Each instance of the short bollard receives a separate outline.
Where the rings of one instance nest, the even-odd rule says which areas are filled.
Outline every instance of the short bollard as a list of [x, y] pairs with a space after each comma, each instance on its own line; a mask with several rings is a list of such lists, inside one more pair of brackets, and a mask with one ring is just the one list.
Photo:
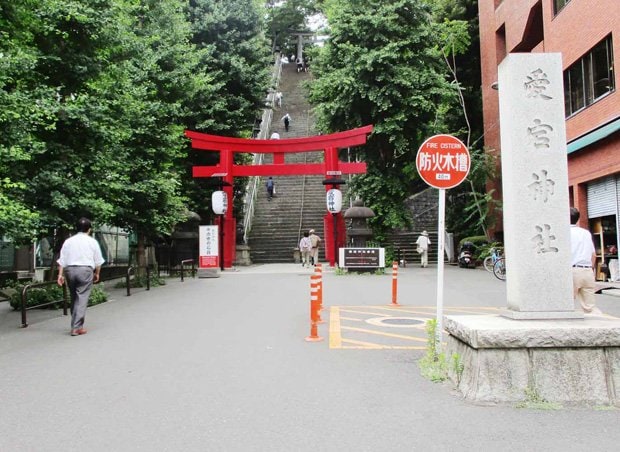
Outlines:
[[399, 306], [398, 302], [397, 301], [397, 287], [398, 267], [398, 263], [397, 261], [393, 261], [392, 270], [392, 301], [391, 305], [394, 306]]
[[316, 264], [315, 269], [315, 274], [319, 276], [318, 283], [318, 293], [319, 311], [325, 309], [327, 309], [323, 307], [323, 292], [322, 271], [322, 265], [320, 264]]
[[318, 324], [320, 321], [319, 313], [318, 294], [318, 277], [314, 273], [311, 277], [311, 297], [310, 310], [311, 328], [310, 335], [304, 339], [309, 342], [315, 342], [324, 340], [318, 334]]

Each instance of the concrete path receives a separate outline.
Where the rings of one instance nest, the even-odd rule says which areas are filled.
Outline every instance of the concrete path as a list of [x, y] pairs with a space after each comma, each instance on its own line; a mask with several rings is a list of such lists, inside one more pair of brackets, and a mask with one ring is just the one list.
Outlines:
[[[424, 351], [405, 349], [330, 349], [328, 322], [318, 330], [324, 341], [308, 344], [309, 270], [293, 264], [257, 266], [226, 272], [218, 279], [171, 279], [166, 286], [134, 292], [130, 298], [116, 289], [112, 301], [88, 310], [85, 336], [69, 337], [69, 320], [56, 312], [33, 312], [28, 329], [19, 329], [19, 314], [0, 302], [0, 451], [441, 451], [479, 450], [484, 451], [616, 451], [620, 442], [620, 411], [598, 409], [539, 411], [503, 406], [476, 406], [462, 401], [447, 384], [435, 384], [421, 377], [416, 363]], [[445, 308], [484, 311], [505, 306], [505, 285], [486, 271], [446, 267]], [[385, 307], [391, 302], [391, 275], [340, 276], [326, 270], [324, 277], [324, 304], [334, 307], [362, 306], [372, 313], [375, 307]], [[399, 301], [405, 310], [431, 312], [435, 303], [436, 269], [405, 268], [399, 272]], [[597, 300], [602, 311], [620, 317], [620, 298], [598, 294]], [[349, 314], [350, 320], [369, 329], [368, 323]], [[392, 331], [405, 336], [404, 328]]]

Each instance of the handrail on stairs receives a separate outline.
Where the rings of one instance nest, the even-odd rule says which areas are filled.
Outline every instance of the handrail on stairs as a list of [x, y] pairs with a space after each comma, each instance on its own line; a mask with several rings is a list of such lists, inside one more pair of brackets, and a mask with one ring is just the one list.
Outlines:
[[[282, 68], [282, 61], [279, 52], [276, 56], [274, 67], [272, 73], [272, 85], [275, 89], [271, 89], [267, 96], [266, 102], [266, 106], [263, 110], [261, 121], [260, 130], [257, 139], [268, 139], [273, 117], [273, 108], [275, 104], [275, 94], [278, 89], [280, 81]], [[259, 176], [251, 176], [246, 187], [246, 193], [244, 201], [243, 238], [244, 244], [248, 244], [255, 208], [255, 203], [258, 191]], [[263, 160], [263, 153], [253, 155], [253, 165], [261, 165]]]
[[[299, 243], [301, 239], [301, 231], [303, 223], [303, 219], [305, 199], [305, 188], [306, 184], [307, 176], [303, 176], [302, 187], [301, 204], [300, 211], [300, 218], [298, 230], [298, 236], [297, 243]], [[310, 135], [309, 134], [309, 118], [311, 112], [307, 111], [306, 132], [306, 136]], [[304, 163], [308, 163], [308, 153], [304, 153]]]

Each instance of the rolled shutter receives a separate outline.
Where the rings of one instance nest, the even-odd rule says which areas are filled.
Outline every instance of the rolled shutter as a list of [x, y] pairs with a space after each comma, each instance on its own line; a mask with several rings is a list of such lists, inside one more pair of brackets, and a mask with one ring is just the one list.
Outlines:
[[588, 183], [587, 188], [588, 216], [590, 218], [595, 218], [610, 215], [616, 215], [618, 206], [617, 191], [617, 182], [615, 177], [609, 177]]

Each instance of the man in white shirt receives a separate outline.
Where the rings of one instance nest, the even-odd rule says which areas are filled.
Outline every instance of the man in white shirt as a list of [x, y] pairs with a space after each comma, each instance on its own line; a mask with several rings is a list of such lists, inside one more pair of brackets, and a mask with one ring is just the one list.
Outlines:
[[428, 238], [429, 234], [425, 229], [417, 239], [416, 244], [418, 253], [421, 255], [421, 267], [424, 268], [428, 266], [428, 251], [432, 241]]
[[570, 218], [571, 226], [570, 230], [571, 244], [571, 259], [573, 280], [574, 298], [579, 301], [585, 314], [596, 315], [601, 315], [602, 313], [595, 305], [595, 294], [596, 286], [593, 269], [596, 259], [595, 249], [593, 243], [592, 237], [589, 231], [576, 225], [580, 217], [580, 213], [578, 209], [574, 207], [570, 209]]
[[319, 246], [322, 239], [316, 234], [314, 229], [309, 229], [309, 237], [311, 241], [312, 246], [311, 259], [312, 265], [316, 266], [318, 262], [319, 258]]
[[98, 242], [90, 236], [92, 229], [90, 220], [86, 218], [79, 218], [77, 225], [77, 233], [65, 241], [62, 247], [58, 261], [59, 269], [57, 282], [60, 287], [65, 283], [65, 277], [70, 293], [72, 305], [71, 336], [85, 335], [87, 331], [83, 328], [88, 301], [93, 284], [99, 281], [101, 266], [104, 261]]

